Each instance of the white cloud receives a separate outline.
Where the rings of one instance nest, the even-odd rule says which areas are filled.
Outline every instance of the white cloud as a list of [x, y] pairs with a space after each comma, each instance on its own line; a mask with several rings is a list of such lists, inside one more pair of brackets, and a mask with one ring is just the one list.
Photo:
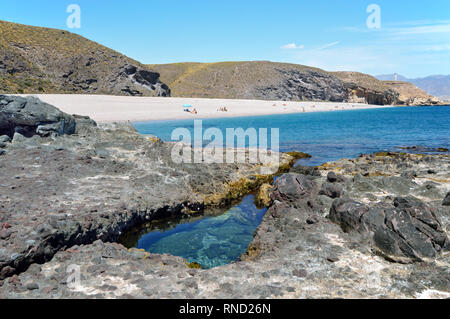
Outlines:
[[450, 51], [450, 44], [445, 44], [441, 45], [433, 45], [425, 49], [424, 51], [431, 52], [435, 52]]
[[281, 49], [302, 49], [305, 47], [302, 45], [296, 45], [295, 43], [291, 43], [289, 44], [288, 44], [281, 46]]
[[336, 42], [329, 43], [319, 47], [318, 50], [323, 50], [334, 46], [340, 43], [340, 41], [334, 41]]
[[381, 29], [375, 31], [362, 26], [356, 27], [344, 27], [329, 29], [326, 36], [332, 34], [341, 41], [313, 46], [307, 44], [307, 50], [291, 50], [286, 55], [290, 62], [313, 66], [332, 71], [342, 70], [355, 71], [372, 74], [397, 73], [402, 74], [410, 78], [421, 77], [431, 74], [448, 74], [450, 69], [450, 20], [423, 20], [421, 21], [410, 21], [390, 23], [383, 23]]
[[387, 31], [392, 31], [394, 35], [420, 35], [424, 34], [445, 33], [450, 33], [450, 24], [435, 24], [437, 25], [419, 26], [402, 28], [398, 28], [389, 30]]

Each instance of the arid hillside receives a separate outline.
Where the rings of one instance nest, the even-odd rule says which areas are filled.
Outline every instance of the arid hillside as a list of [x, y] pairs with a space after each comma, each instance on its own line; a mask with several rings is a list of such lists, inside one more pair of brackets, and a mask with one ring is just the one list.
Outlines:
[[413, 84], [409, 82], [393, 81], [382, 81], [387, 85], [391, 87], [397, 92], [399, 93], [399, 98], [397, 104], [400, 105], [435, 105], [443, 103], [439, 99], [427, 93]]
[[97, 43], [67, 31], [22, 25], [8, 22], [0, 21], [0, 93], [78, 93], [153, 96], [170, 96], [170, 89], [159, 80], [159, 74], [152, 71], [140, 63]]
[[347, 101], [347, 90], [339, 79], [323, 70], [301, 65], [263, 61], [247, 62], [194, 63], [182, 63], [159, 65], [149, 65], [149, 67], [160, 73], [162, 81], [168, 84], [172, 91], [172, 96], [210, 98], [227, 98], [300, 101], [304, 100], [331, 101]]

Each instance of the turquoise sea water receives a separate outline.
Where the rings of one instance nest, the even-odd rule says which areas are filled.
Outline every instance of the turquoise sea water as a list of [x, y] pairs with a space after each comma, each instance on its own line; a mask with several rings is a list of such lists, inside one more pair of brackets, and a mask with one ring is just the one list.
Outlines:
[[[269, 128], [280, 128], [280, 151], [302, 151], [311, 154], [313, 158], [303, 163], [307, 165], [316, 165], [342, 158], [356, 157], [362, 153], [370, 153], [383, 150], [399, 150], [398, 147], [407, 146], [421, 146], [450, 148], [450, 106], [439, 107], [404, 107], [376, 109], [292, 114], [203, 120], [203, 130], [212, 127], [220, 128], [225, 136], [225, 128]], [[138, 122], [134, 124], [140, 133], [155, 135], [166, 141], [170, 141], [172, 132], [176, 128], [181, 127], [186, 128], [193, 132], [193, 120]]]
[[[225, 133], [225, 128], [269, 128], [280, 128], [280, 151], [303, 151], [312, 155], [312, 159], [300, 161], [304, 165], [316, 165], [346, 157], [355, 157], [361, 154], [385, 150], [400, 151], [399, 147], [418, 146], [450, 148], [450, 107], [422, 107], [394, 108], [280, 115], [203, 120], [203, 130], [213, 126], [219, 128]], [[211, 216], [191, 221], [187, 220], [169, 227], [156, 227], [140, 229], [130, 236], [127, 245], [144, 249], [153, 253], [168, 253], [186, 258], [190, 262], [198, 262], [204, 269], [226, 264], [238, 259], [246, 250], [253, 237], [253, 232], [260, 223], [266, 210], [258, 210], [253, 203], [253, 196], [249, 195], [240, 203], [218, 216]], [[180, 121], [167, 121], [134, 123], [140, 133], [155, 135], [166, 141], [170, 141], [172, 131], [176, 128], [182, 127], [193, 131], [193, 120], [184, 120]]]

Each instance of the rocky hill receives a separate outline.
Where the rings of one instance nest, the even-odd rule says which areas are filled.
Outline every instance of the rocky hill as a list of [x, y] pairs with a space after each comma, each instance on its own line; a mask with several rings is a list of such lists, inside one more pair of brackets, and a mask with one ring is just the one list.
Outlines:
[[396, 105], [437, 105], [443, 103], [439, 99], [429, 94], [417, 87], [413, 84], [408, 82], [396, 81], [384, 81], [385, 84], [391, 87], [397, 92], [399, 93], [399, 97]]
[[355, 72], [333, 72], [331, 73], [343, 81], [349, 90], [349, 101], [354, 102], [362, 102], [366, 101], [372, 104], [388, 104], [409, 106], [426, 105], [436, 105], [441, 104], [440, 100], [412, 84], [412, 83], [400, 81], [381, 81], [376, 78], [366, 74]]
[[359, 103], [366, 103], [380, 105], [384, 105], [397, 104], [399, 95], [394, 89], [385, 83], [369, 75], [357, 72], [330, 72], [335, 76], [342, 80], [348, 91], [348, 98], [350, 102]]
[[140, 63], [99, 44], [67, 31], [22, 25], [8, 22], [0, 21], [0, 93], [78, 93], [153, 96], [170, 96], [170, 89], [159, 80], [159, 75]]
[[[450, 75], [434, 75], [426, 77], [420, 78], [412, 78], [414, 79], [407, 78], [399, 74], [397, 77], [398, 81], [409, 82], [428, 93], [429, 94], [438, 98], [441, 100], [450, 100]], [[394, 80], [394, 74], [387, 74], [385, 75], [379, 75], [375, 77], [380, 80], [390, 81]]]
[[247, 62], [193, 63], [180, 63], [148, 66], [161, 74], [161, 80], [169, 85], [173, 96], [185, 97], [278, 100], [301, 101], [327, 101], [363, 103], [378, 105], [410, 105], [437, 104], [438, 100], [419, 89], [411, 89], [406, 90], [403, 86], [381, 81], [369, 75], [356, 72], [329, 72], [319, 69], [301, 65], [263, 61]]
[[228, 98], [274, 100], [289, 100], [300, 101], [304, 100], [331, 101], [341, 102], [347, 100], [348, 95], [344, 84], [336, 77], [320, 69], [300, 65], [262, 61], [252, 62], [190, 63], [182, 63], [159, 65], [149, 65], [149, 67], [160, 73], [162, 81], [168, 84], [172, 91], [172, 96], [208, 98]]

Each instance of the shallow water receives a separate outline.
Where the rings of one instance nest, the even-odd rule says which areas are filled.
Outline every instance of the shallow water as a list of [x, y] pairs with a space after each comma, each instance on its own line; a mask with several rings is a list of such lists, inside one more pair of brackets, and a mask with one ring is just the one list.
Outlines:
[[[310, 153], [313, 157], [309, 160], [302, 162], [306, 165], [319, 165], [325, 162], [333, 161], [343, 158], [351, 158], [356, 157], [363, 153], [372, 153], [377, 151], [388, 150], [399, 151], [398, 147], [409, 146], [421, 146], [450, 148], [450, 106], [439, 107], [403, 107], [375, 109], [292, 114], [203, 120], [203, 130], [212, 127], [217, 127], [225, 133], [226, 128], [280, 128], [280, 151], [300, 151]], [[193, 132], [193, 120], [178, 120], [176, 121], [140, 122], [134, 123], [140, 134], [153, 134], [166, 141], [171, 141], [171, 134], [174, 129], [180, 127], [186, 128]]]
[[[399, 147], [418, 146], [450, 148], [450, 107], [421, 107], [393, 108], [279, 115], [203, 120], [203, 130], [212, 127], [220, 128], [225, 135], [226, 128], [280, 128], [280, 151], [302, 151], [313, 155], [311, 159], [299, 161], [304, 165], [317, 165], [342, 158], [352, 158], [364, 153], [371, 153], [384, 150], [399, 151]], [[236, 260], [244, 253], [252, 240], [254, 231], [260, 223], [266, 210], [258, 210], [253, 203], [253, 196], [247, 196], [237, 205], [219, 216], [187, 221], [177, 224], [156, 229], [153, 227], [140, 229], [128, 237], [126, 246], [142, 248], [153, 253], [167, 253], [185, 258], [190, 262], [198, 262], [204, 268], [210, 268], [226, 264]], [[140, 133], [155, 135], [166, 141], [170, 141], [173, 129], [181, 127], [189, 129], [193, 135], [193, 120], [180, 120], [176, 121], [166, 121], [134, 123]]]
[[220, 215], [183, 220], [176, 224], [155, 224], [133, 231], [120, 241], [128, 247], [136, 247], [152, 253], [169, 254], [183, 257], [189, 262], [197, 262], [205, 269], [223, 265], [237, 260], [246, 250], [249, 244], [253, 239], [253, 233], [261, 221], [267, 209], [257, 209], [254, 203], [254, 195], [248, 195], [239, 203]]

